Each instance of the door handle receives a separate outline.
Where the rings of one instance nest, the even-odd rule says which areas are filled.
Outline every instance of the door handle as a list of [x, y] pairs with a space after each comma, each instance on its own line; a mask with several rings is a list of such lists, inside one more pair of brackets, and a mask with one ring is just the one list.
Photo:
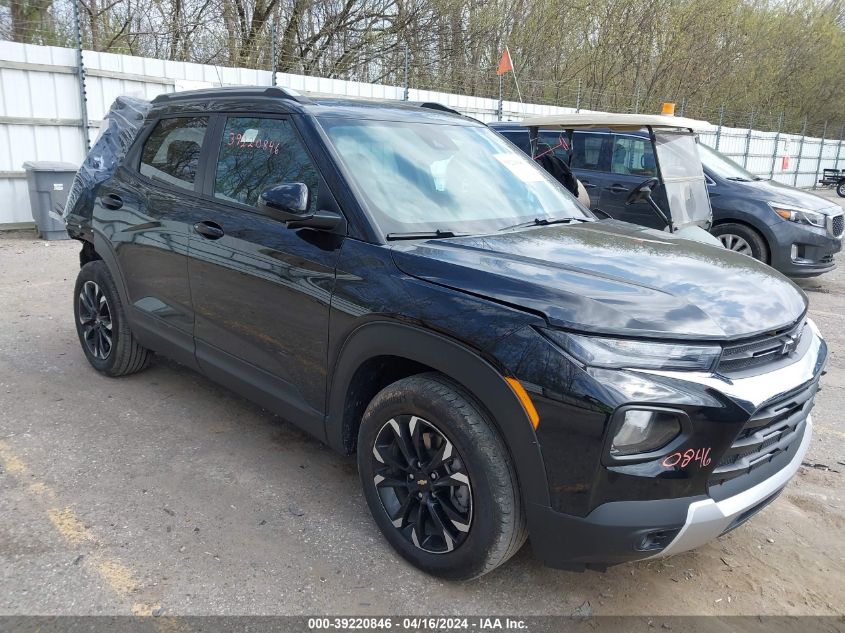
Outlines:
[[610, 187], [606, 189], [610, 191], [613, 193], [625, 193], [629, 191], [629, 189], [623, 186], [618, 184], [615, 184]]
[[106, 208], [112, 210], [117, 210], [121, 208], [123, 204], [123, 201], [121, 197], [115, 194], [107, 194], [101, 198], [100, 203]]
[[580, 180], [581, 184], [583, 185], [585, 189], [589, 189], [596, 188], [596, 185], [591, 183], [590, 182], [585, 180]]
[[205, 238], [215, 240], [224, 236], [224, 230], [217, 224], [210, 221], [203, 221], [195, 224], [194, 226], [194, 230]]

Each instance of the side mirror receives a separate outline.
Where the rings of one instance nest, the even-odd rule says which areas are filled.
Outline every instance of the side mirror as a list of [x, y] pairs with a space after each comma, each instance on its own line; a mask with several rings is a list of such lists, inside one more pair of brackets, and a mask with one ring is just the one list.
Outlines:
[[260, 194], [257, 203], [257, 209], [261, 213], [285, 222], [307, 219], [309, 217], [310, 195], [309, 188], [304, 183], [296, 182], [289, 182], [276, 185], [265, 190]]
[[308, 186], [299, 182], [292, 182], [278, 184], [263, 191], [260, 195], [256, 206], [260, 213], [283, 222], [291, 229], [308, 228], [323, 230], [331, 230], [343, 223], [343, 216], [336, 212], [322, 210], [310, 211], [311, 195]]

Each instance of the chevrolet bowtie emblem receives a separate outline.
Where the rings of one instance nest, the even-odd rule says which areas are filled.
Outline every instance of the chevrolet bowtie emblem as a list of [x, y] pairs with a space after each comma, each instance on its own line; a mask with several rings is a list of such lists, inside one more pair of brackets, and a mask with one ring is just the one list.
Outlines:
[[422, 486], [427, 485], [428, 481], [429, 480], [424, 479], [420, 479], [416, 481], [417, 485]]

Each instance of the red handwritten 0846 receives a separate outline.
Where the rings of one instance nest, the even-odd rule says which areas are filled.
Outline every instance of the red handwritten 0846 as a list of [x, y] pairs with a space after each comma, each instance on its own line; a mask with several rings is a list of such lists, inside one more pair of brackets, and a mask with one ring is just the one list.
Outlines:
[[708, 466], [711, 462], [710, 456], [711, 448], [706, 448], [700, 448], [696, 449], [690, 448], [683, 452], [678, 451], [667, 456], [663, 459], [661, 463], [664, 467], [669, 468], [678, 467], [684, 469], [691, 463], [698, 463], [700, 468]]

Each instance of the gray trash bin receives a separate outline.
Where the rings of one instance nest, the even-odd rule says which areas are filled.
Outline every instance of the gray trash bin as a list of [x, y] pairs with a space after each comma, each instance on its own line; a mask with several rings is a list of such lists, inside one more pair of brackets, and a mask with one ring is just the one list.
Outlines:
[[39, 235], [42, 239], [51, 240], [69, 239], [64, 221], [60, 217], [78, 167], [70, 163], [49, 161], [27, 161], [23, 166], [27, 175], [30, 202], [33, 218]]

